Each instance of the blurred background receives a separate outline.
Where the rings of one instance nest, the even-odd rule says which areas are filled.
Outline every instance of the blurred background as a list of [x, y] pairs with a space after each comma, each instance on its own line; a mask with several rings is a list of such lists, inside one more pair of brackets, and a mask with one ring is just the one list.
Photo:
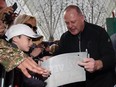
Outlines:
[[116, 32], [116, 21], [115, 17], [116, 13], [116, 0], [6, 0], [8, 6], [10, 6], [14, 4], [16, 2], [18, 6], [18, 10], [17, 8], [16, 13], [21, 14], [25, 14], [25, 13], [33, 16], [37, 18], [38, 31], [37, 32], [42, 35], [44, 36], [44, 40], [49, 41], [59, 40], [61, 35], [67, 30], [65, 24], [63, 20], [63, 14], [64, 8], [71, 4], [78, 5], [81, 9], [85, 17], [85, 20], [91, 23], [93, 23], [99, 25], [103, 27], [108, 31], [109, 35], [110, 35]]

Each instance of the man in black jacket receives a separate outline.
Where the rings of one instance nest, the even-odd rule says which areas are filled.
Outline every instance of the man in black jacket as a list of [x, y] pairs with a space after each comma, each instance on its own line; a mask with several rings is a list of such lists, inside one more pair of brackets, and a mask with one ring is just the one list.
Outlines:
[[64, 20], [67, 26], [68, 30], [68, 31], [64, 33], [61, 37], [59, 45], [59, 49], [55, 52], [55, 55], [64, 53], [79, 52], [85, 51], [88, 50], [88, 52], [90, 55], [90, 57], [89, 58], [85, 58], [82, 62], [78, 63], [81, 66], [86, 70], [86, 81], [84, 82], [68, 84], [69, 85], [65, 85], [62, 87], [114, 87], [114, 86], [116, 82], [115, 71], [114, 72], [115, 62], [115, 55], [110, 38], [104, 29], [96, 25], [85, 22], [84, 17], [82, 13], [78, 7], [74, 5], [71, 5], [67, 7], [64, 12]]

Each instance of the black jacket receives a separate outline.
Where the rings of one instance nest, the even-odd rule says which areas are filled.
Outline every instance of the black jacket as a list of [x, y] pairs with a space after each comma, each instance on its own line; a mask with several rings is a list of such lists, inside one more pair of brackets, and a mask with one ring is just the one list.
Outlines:
[[[86, 87], [113, 87], [116, 81], [115, 73], [114, 69], [115, 65], [115, 55], [110, 38], [106, 32], [105, 29], [102, 28], [96, 25], [85, 22], [85, 26], [84, 31], [77, 35], [73, 35], [68, 31], [64, 33], [61, 37], [59, 45], [59, 49], [55, 52], [55, 55], [65, 53], [75, 52], [79, 52], [79, 40], [81, 44], [80, 46], [81, 50], [81, 51], [85, 51], [87, 48], [90, 55], [90, 57], [95, 59], [96, 60], [101, 60], [103, 63], [103, 69], [95, 72], [93, 73], [86, 72]], [[79, 87], [77, 86], [72, 86], [75, 87]], [[68, 87], [70, 86], [65, 86]]]

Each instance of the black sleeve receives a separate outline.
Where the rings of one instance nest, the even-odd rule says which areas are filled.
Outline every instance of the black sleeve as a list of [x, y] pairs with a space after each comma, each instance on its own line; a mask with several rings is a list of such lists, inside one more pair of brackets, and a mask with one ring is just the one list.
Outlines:
[[102, 58], [101, 59], [103, 63], [103, 70], [107, 70], [111, 69], [115, 67], [115, 53], [112, 45], [111, 40], [109, 36], [105, 30], [103, 29], [101, 29], [100, 40], [100, 48], [99, 48], [101, 52], [100, 51]]
[[65, 42], [64, 38], [65, 40], [65, 35], [63, 34], [60, 39], [58, 46], [58, 48], [53, 54], [53, 56], [58, 55], [64, 53], [63, 50], [66, 50], [64, 49], [65, 47]]

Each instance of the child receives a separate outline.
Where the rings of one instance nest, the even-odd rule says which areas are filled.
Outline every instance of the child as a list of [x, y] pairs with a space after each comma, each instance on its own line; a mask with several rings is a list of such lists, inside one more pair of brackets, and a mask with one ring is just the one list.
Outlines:
[[[39, 35], [38, 35], [28, 26], [24, 24], [18, 24], [11, 26], [7, 31], [5, 35], [6, 35], [6, 40], [10, 42], [11, 42], [12, 46], [15, 47], [16, 47], [25, 52], [28, 52], [30, 48], [33, 43], [32, 42], [32, 38], [39, 38]], [[27, 85], [30, 85], [28, 87], [32, 87], [34, 86], [35, 87], [39, 87], [37, 86], [42, 87], [45, 85], [43, 81], [37, 79], [31, 78], [32, 79], [24, 77], [24, 82], [27, 81], [26, 84], [27, 82], [29, 83], [25, 86], [26, 87], [28, 86]], [[34, 81], [32, 82], [30, 84], [30, 81]]]

